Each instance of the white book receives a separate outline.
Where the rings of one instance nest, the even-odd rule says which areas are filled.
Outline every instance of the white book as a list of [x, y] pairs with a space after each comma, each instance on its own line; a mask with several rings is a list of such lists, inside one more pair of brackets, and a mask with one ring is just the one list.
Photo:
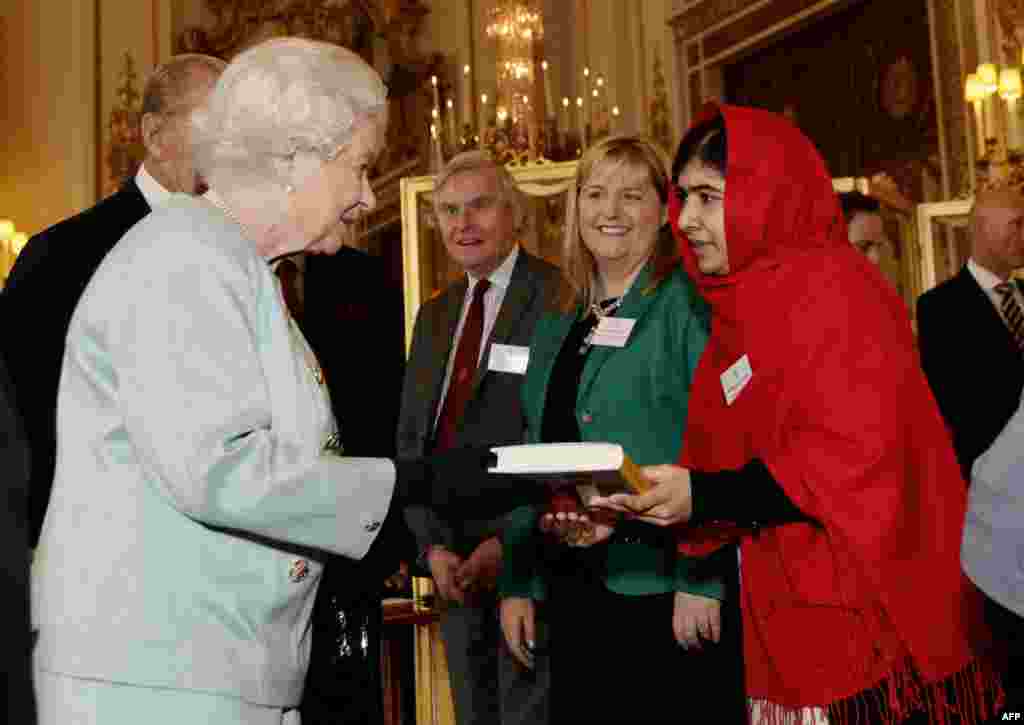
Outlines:
[[526, 476], [548, 480], [554, 488], [574, 483], [582, 502], [587, 505], [594, 496], [605, 496], [615, 493], [644, 493], [654, 485], [642, 475], [640, 470], [620, 445], [612, 443], [583, 442], [535, 444], [493, 447], [497, 460], [496, 466], [490, 469], [491, 473]]

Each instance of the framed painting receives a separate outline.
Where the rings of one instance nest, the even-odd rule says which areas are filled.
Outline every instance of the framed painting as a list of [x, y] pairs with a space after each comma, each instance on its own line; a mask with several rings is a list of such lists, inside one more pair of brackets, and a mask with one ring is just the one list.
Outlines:
[[[432, 197], [434, 176], [405, 177], [400, 181], [402, 233], [402, 251], [406, 338], [407, 348], [411, 345], [413, 327], [418, 309], [422, 302], [439, 293], [462, 273], [459, 268], [448, 260], [433, 209]], [[528, 201], [527, 230], [521, 242], [524, 248], [536, 255], [560, 265], [567, 203], [576, 171], [576, 161], [508, 167], [517, 185]]]
[[954, 276], [970, 255], [970, 236], [968, 226], [969, 216], [973, 203], [972, 199], [957, 200], [922, 204], [917, 206], [916, 215], [917, 232], [921, 257], [921, 285], [920, 292], [924, 292]]

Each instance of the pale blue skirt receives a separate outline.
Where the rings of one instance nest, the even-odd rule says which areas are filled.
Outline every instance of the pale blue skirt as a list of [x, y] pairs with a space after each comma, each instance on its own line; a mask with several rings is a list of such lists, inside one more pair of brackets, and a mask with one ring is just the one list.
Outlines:
[[255, 705], [236, 698], [186, 690], [158, 689], [64, 676], [41, 670], [37, 667], [34, 672], [39, 721], [39, 725], [189, 725], [193, 724], [226, 725], [300, 725], [299, 711]]

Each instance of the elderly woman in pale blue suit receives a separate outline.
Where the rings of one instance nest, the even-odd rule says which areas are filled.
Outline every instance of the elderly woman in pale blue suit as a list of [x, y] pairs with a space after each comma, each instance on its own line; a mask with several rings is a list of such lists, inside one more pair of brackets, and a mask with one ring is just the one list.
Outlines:
[[205, 198], [178, 196], [134, 227], [106, 258], [84, 293], [70, 326], [59, 393], [57, 471], [34, 571], [34, 622], [40, 633], [35, 659], [41, 723], [294, 723], [310, 647], [309, 620], [325, 551], [356, 559], [374, 556], [377, 535], [394, 524], [405, 502], [452, 505], [451, 474], [484, 461], [480, 452], [427, 463], [345, 458], [317, 360], [285, 307], [270, 262], [290, 253], [337, 251], [330, 231], [340, 222], [350, 224], [375, 204], [366, 176], [384, 142], [386, 90], [377, 74], [354, 54], [335, 46], [292, 38], [263, 43], [241, 54], [224, 72], [205, 107], [193, 118], [197, 168], [211, 187]]

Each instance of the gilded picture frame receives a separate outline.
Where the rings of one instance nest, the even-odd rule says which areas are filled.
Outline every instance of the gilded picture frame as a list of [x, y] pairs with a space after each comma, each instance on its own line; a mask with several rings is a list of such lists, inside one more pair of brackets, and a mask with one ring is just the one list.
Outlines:
[[927, 291], [955, 275], [966, 261], [970, 252], [970, 241], [968, 227], [969, 214], [973, 205], [973, 199], [959, 199], [957, 200], [919, 204], [916, 210], [916, 222], [921, 260], [921, 292]]

